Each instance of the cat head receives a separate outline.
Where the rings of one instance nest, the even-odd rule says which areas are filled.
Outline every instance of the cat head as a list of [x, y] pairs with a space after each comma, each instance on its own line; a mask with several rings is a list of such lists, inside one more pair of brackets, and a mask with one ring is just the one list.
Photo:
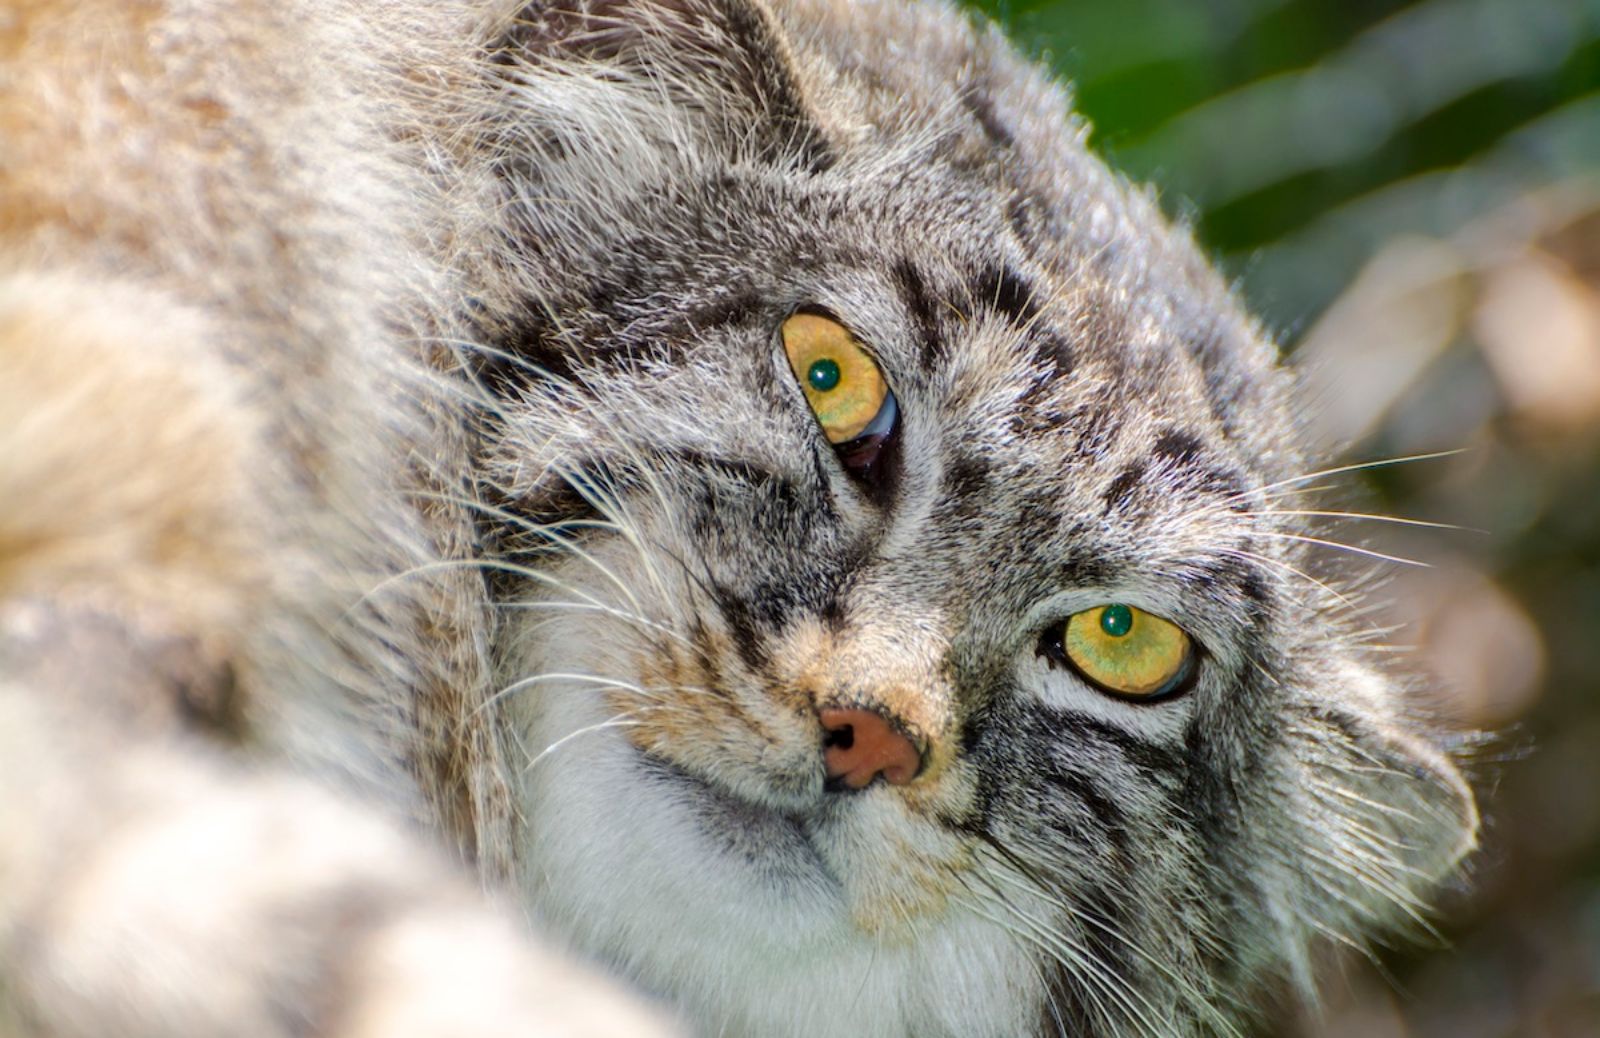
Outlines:
[[1266, 977], [1304, 977], [1314, 936], [1351, 940], [1407, 917], [1474, 841], [1472, 796], [1395, 681], [1374, 666], [1348, 599], [1313, 571], [1297, 494], [1316, 466], [1302, 448], [1291, 376], [1186, 235], [1089, 153], [1063, 93], [996, 36], [939, 7], [810, 1], [770, 8], [745, 0], [594, 0], [523, 12], [498, 58], [501, 106], [485, 135], [506, 190], [505, 295], [480, 301], [495, 348], [483, 371], [497, 398], [485, 435], [486, 529], [500, 568], [502, 693], [524, 819], [523, 882], [538, 913], [591, 953], [681, 1005], [704, 1026], [759, 1034], [1224, 1034]]

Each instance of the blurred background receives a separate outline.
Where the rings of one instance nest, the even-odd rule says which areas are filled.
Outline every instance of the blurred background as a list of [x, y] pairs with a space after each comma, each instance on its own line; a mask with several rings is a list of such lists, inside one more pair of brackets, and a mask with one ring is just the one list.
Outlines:
[[1460, 530], [1350, 520], [1328, 530], [1331, 537], [1426, 564], [1373, 566], [1377, 595], [1404, 624], [1390, 638], [1438, 676], [1439, 708], [1465, 729], [1495, 733], [1472, 752], [1487, 825], [1467, 883], [1445, 895], [1435, 939], [1382, 949], [1374, 960], [1334, 961], [1321, 1011], [1281, 1010], [1265, 1033], [1290, 1038], [1600, 1038], [1600, 0], [974, 0], [1072, 84], [1099, 151], [1131, 177], [1156, 185], [1169, 212], [1187, 221], [1305, 372], [1319, 406], [1315, 428], [1356, 462], [1455, 452], [1333, 478], [1329, 500]]

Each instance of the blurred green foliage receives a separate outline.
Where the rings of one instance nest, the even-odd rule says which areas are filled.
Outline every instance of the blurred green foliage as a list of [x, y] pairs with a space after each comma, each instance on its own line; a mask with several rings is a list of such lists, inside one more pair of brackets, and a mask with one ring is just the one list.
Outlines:
[[1488, 211], [1531, 183], [1556, 182], [1600, 167], [1600, 0], [1117, 0], [979, 0], [975, 5], [1072, 83], [1078, 107], [1094, 126], [1093, 142], [1117, 168], [1162, 188], [1176, 214], [1194, 217], [1200, 239], [1243, 279], [1246, 295], [1273, 326], [1294, 332], [1325, 306], [1384, 238], [1402, 231], [1441, 233]]

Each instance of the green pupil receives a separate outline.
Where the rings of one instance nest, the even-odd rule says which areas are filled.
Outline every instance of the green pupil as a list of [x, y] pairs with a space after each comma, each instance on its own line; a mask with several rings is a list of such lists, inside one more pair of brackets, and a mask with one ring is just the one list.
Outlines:
[[839, 384], [841, 377], [841, 368], [835, 360], [825, 358], [814, 361], [810, 366], [807, 373], [807, 379], [812, 388], [819, 392], [826, 392], [832, 390]]
[[1103, 632], [1109, 636], [1119, 638], [1128, 634], [1132, 628], [1134, 619], [1131, 608], [1124, 605], [1110, 605], [1103, 609], [1100, 619], [1100, 625]]

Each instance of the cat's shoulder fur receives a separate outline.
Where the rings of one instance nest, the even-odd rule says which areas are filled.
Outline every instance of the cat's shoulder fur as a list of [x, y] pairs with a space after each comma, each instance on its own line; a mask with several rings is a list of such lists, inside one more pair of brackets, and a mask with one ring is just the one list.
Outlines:
[[[528, 891], [544, 804], [515, 735], [541, 730], [502, 695], [540, 635], [496, 610], [525, 591], [519, 530], [562, 509], [585, 478], [625, 470], [630, 412], [669, 454], [708, 458], [689, 417], [632, 385], [665, 329], [705, 347], [715, 371], [725, 328], [767, 328], [794, 265], [881, 272], [884, 291], [908, 296], [928, 367], [928, 412], [970, 399], [991, 422], [1007, 468], [930, 450], [923, 471], [964, 472], [970, 494], [1062, 510], [1080, 490], [1096, 512], [1163, 526], [1162, 498], [1193, 489], [1181, 470], [1209, 450], [1238, 464], [1241, 494], [1304, 474], [1289, 376], [1187, 236], [1089, 154], [1062, 92], [992, 32], [940, 7], [833, 0], [582, 0], [574, 4], [297, 0], [14, 0], [0, 10], [0, 1034], [649, 1034], [659, 1024], [464, 878], [561, 921], [561, 896]], [[1258, 660], [1271, 678], [1339, 687], [1337, 708], [1294, 694], [1231, 742], [1191, 741], [1189, 761], [1236, 756], [1246, 763], [1175, 815], [1215, 813], [1253, 838], [1291, 813], [1296, 824], [1248, 846], [1272, 860], [1247, 882], [1184, 881], [1184, 898], [1225, 891], [1237, 935], [1196, 905], [1174, 906], [1171, 928], [1200, 919], [1181, 982], [1123, 962], [1134, 992], [1097, 1003], [1106, 982], [1045, 975], [1070, 959], [1048, 932], [1017, 943], [1054, 964], [1007, 989], [1029, 1019], [1132, 1035], [1162, 1011], [1172, 1034], [1222, 1032], [1260, 978], [1300, 970], [1314, 929], [1354, 937], [1404, 910], [1473, 840], [1470, 797], [1426, 732], [1364, 664], [1335, 654], [1294, 664]], [[745, 507], [755, 471], [787, 485], [808, 420], [735, 360], [717, 390], [770, 404], [748, 427], [777, 430], [718, 471], [680, 466], [667, 477]], [[759, 1019], [705, 1002], [720, 977], [662, 981], [653, 949], [634, 959], [578, 925], [553, 928], [706, 1023]], [[1081, 461], [1080, 489], [1011, 493], [1030, 435], [1066, 451]], [[998, 557], [970, 527], [952, 521], [943, 557], [989, 573]], [[710, 644], [763, 644], [789, 628], [748, 611], [735, 637], [708, 619]], [[1335, 607], [1317, 596], [1260, 607], [1261, 623], [1287, 626]], [[793, 214], [839, 233], [821, 246], [763, 227]], [[980, 310], [1016, 325], [952, 357]], [[1296, 561], [1282, 542], [1266, 544], [1268, 600]], [[864, 277], [862, 321], [900, 320]], [[832, 496], [824, 452], [793, 483]], [[1321, 887], [1295, 885], [1300, 842], [1323, 832], [1307, 866]], [[552, 403], [529, 370], [573, 391]], [[1142, 861], [1140, 819], [1120, 852]], [[489, 546], [494, 580], [471, 564]], [[1143, 437], [1157, 454], [1118, 453]], [[1208, 600], [1256, 609], [1220, 590]]]
[[508, 13], [448, 4], [28, 0], [0, 8], [0, 611], [0, 1034], [647, 1034], [651, 1026], [565, 960], [529, 945], [448, 862], [508, 816], [481, 707], [486, 631], [481, 581], [429, 563], [466, 552], [464, 436], [440, 357], [450, 355], [462, 287], [448, 256], [482, 233], [487, 203], [439, 147], [473, 105], [484, 33]]

